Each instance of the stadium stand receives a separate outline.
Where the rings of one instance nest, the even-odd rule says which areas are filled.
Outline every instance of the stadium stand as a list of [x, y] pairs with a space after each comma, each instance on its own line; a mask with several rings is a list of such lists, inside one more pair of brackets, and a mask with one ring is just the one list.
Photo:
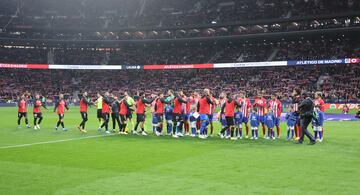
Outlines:
[[157, 27], [162, 26], [179, 26], [195, 24], [196, 25], [205, 24], [224, 23], [265, 19], [279, 19], [306, 16], [333, 14], [333, 12], [344, 13], [354, 11], [358, 11], [360, 7], [360, 3], [356, 1], [334, 0], [330, 2], [325, 0], [310, 0], [306, 1], [298, 0], [278, 0], [274, 1], [262, 0], [255, 1], [249, 0], [239, 0], [235, 1], [231, 0], [187, 0], [183, 1], [171, 0], [150, 0], [148, 1], [136, 0], [129, 1], [125, 0], [105, 0], [100, 2], [93, 0], [67, 0], [56, 2], [50, 2], [46, 0], [39, 0], [21, 1], [7, 0], [2, 4], [7, 4], [8, 13], [16, 16], [12, 23], [12, 26], [45, 27], [64, 28], [80, 27], [87, 28], [110, 28], [145, 26]]
[[94, 0], [68, 0], [57, 2], [49, 2], [45, 0], [18, 1], [12, 0], [7, 0], [0, 3], [5, 11], [0, 16], [0, 27], [4, 27], [0, 33], [0, 38], [9, 38], [20, 39], [27, 38], [36, 39], [77, 40], [110, 40], [155, 39], [207, 37], [244, 35], [251, 34], [285, 32], [356, 27], [360, 26], [360, 2], [354, 1], [336, 0], [332, 1], [318, 0], [282, 0], [270, 1], [260, 0], [256, 1], [248, 0], [213, 0], [209, 1], [197, 0], [193, 1], [159, 0], [144, 1], [140, 0], [129, 1], [125, 0], [118, 1], [112, 0], [105, 0], [100, 3]]
[[300, 87], [310, 92], [323, 91], [325, 100], [333, 102], [360, 102], [360, 77], [360, 66], [356, 65], [322, 65], [320, 66], [280, 67], [248, 68], [232, 69], [212, 69], [165, 71], [159, 71], [139, 70], [133, 71], [79, 70], [30, 70], [6, 69], [0, 69], [2, 76], [0, 80], [0, 99], [5, 100], [16, 100], [20, 92], [26, 91], [47, 94], [50, 99], [60, 92], [73, 96], [73, 94], [85, 90], [89, 92], [91, 96], [95, 97], [97, 92], [107, 89], [116, 94], [121, 94], [125, 91], [135, 92], [135, 90], [143, 90], [148, 94], [158, 94], [159, 90], [174, 89], [184, 89], [188, 94], [193, 90], [200, 90], [204, 87], [210, 87], [217, 95], [222, 91], [237, 92], [241, 90], [246, 91], [249, 96], [253, 98], [258, 92], [264, 91], [267, 98], [272, 94], [277, 94], [282, 97], [283, 101], [290, 101], [291, 90], [295, 86]]
[[210, 42], [200, 42], [196, 44], [185, 43], [179, 44], [162, 44], [128, 45], [111, 48], [98, 48], [90, 47], [86, 48], [72, 47], [54, 47], [48, 48], [35, 46], [30, 48], [18, 48], [11, 46], [5, 47], [0, 45], [0, 53], [3, 63], [35, 63], [39, 64], [48, 62], [49, 55], [53, 56], [53, 63], [58, 64], [83, 64], [92, 65], [103, 64], [116, 65], [121, 64], [125, 65], [148, 64], [181, 64], [204, 63], [221, 63], [244, 62], [272, 61], [291, 60], [337, 59], [344, 58], [357, 57], [360, 50], [360, 45], [358, 38], [342, 36], [337, 37], [308, 40], [302, 38], [298, 39], [273, 41], [265, 40], [254, 42], [233, 42], [217, 43], [216, 41]]

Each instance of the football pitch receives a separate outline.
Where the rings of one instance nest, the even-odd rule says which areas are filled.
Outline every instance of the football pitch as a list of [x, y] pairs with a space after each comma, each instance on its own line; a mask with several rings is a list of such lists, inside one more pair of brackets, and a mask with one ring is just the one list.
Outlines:
[[[90, 109], [87, 127], [88, 133], [84, 134], [79, 132], [76, 127], [81, 121], [78, 107], [71, 107], [65, 115], [65, 125], [70, 131], [54, 130], [58, 116], [52, 112], [52, 107], [47, 111], [43, 110], [44, 119], [40, 130], [26, 129], [23, 120], [21, 129], [17, 129], [17, 108], [0, 108], [0, 194], [138, 194], [357, 194], [360, 190], [360, 122], [325, 122], [325, 135], [324, 142], [309, 147], [307, 138], [303, 145], [297, 145], [285, 140], [285, 123], [281, 123], [282, 133], [282, 140], [253, 140], [245, 139], [236, 141], [222, 140], [215, 136], [206, 140], [200, 140], [196, 138], [185, 137], [178, 139], [165, 136], [159, 137], [153, 136], [151, 132], [151, 116], [147, 117], [146, 125], [149, 136], [120, 135], [116, 134], [109, 136], [97, 131], [98, 124], [94, 107]], [[28, 112], [30, 126], [33, 120], [32, 112]], [[219, 131], [219, 123], [215, 122], [215, 130]]]

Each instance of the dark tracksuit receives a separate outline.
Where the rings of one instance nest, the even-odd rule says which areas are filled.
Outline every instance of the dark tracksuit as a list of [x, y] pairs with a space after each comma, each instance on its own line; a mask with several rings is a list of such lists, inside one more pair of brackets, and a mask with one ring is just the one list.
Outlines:
[[299, 142], [302, 143], [304, 139], [304, 135], [305, 135], [309, 138], [311, 142], [315, 142], [315, 140], [311, 133], [307, 130], [308, 125], [311, 123], [313, 116], [314, 105], [313, 101], [309, 98], [307, 98], [303, 100], [299, 106], [300, 118], [300, 122], [301, 134]]
[[112, 129], [115, 130], [116, 126], [116, 121], [120, 129], [120, 119], [119, 115], [120, 103], [118, 100], [114, 100], [111, 104], [111, 111], [112, 111], [111, 115], [113, 127]]

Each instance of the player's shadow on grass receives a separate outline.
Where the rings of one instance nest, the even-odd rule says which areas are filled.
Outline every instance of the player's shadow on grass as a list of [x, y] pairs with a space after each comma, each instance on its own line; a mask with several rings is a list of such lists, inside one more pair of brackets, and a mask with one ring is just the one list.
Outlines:
[[293, 141], [288, 141], [283, 139], [269, 140], [261, 138], [257, 140], [246, 139], [244, 138], [240, 140], [236, 140], [220, 139], [221, 138], [216, 136], [214, 137], [210, 137], [206, 140], [200, 139], [196, 137], [195, 138], [189, 137], [174, 138], [170, 136], [156, 136], [150, 135], [146, 136], [136, 135], [132, 135], [128, 134], [130, 135], [121, 135], [109, 136], [105, 136], [105, 138], [110, 139], [119, 139], [120, 137], [120, 141], [135, 142], [139, 141], [156, 142], [171, 142], [182, 143], [186, 144], [186, 142], [191, 142], [197, 144], [207, 144], [211, 143], [215, 145], [213, 146], [220, 145], [255, 145], [262, 146], [281, 147], [296, 146]]

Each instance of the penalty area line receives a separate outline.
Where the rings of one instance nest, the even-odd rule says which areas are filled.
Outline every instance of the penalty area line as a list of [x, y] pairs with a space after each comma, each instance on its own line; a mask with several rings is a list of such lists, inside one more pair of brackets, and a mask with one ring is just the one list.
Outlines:
[[40, 145], [56, 143], [66, 142], [73, 141], [81, 140], [86, 139], [96, 138], [110, 136], [114, 136], [118, 134], [113, 134], [111, 135], [98, 135], [90, 136], [75, 138], [68, 139], [56, 140], [50, 141], [38, 142], [26, 144], [13, 145], [5, 146], [1, 146], [0, 149], [4, 149], [15, 148], [27, 147], [36, 145]]

